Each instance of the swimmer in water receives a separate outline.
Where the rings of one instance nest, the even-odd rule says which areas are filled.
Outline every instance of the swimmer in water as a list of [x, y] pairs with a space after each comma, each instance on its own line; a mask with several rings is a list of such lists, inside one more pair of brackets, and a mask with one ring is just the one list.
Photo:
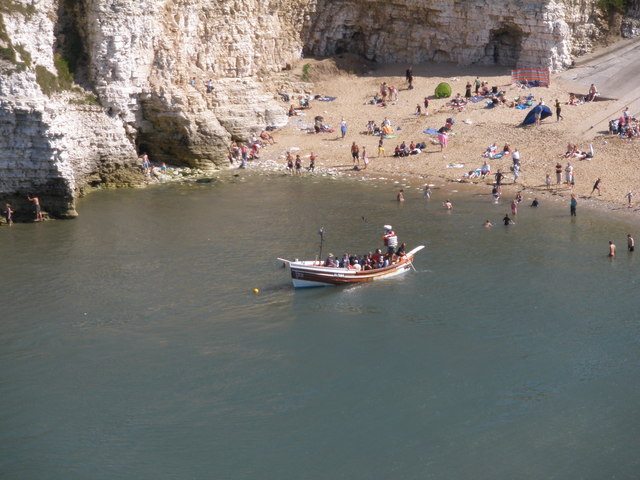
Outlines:
[[484, 223], [483, 226], [487, 228], [492, 227], [493, 225], [488, 218]]
[[444, 207], [448, 210], [452, 210], [452, 204], [448, 198], [442, 205]]

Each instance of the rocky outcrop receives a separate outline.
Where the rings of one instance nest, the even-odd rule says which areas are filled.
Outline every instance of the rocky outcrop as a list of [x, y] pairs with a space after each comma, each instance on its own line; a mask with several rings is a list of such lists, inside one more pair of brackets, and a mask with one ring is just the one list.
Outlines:
[[576, 55], [589, 51], [602, 35], [608, 34], [608, 16], [599, 11], [596, 0], [386, 0], [217, 0], [34, 0], [4, 0], [0, 8], [0, 144], [4, 155], [0, 163], [0, 198], [19, 202], [29, 191], [40, 196], [49, 212], [58, 216], [75, 216], [74, 199], [86, 186], [105, 183], [131, 185], [142, 181], [137, 169], [137, 155], [144, 150], [156, 162], [186, 165], [209, 171], [226, 164], [227, 146], [232, 139], [244, 139], [265, 127], [285, 124], [285, 105], [276, 98], [271, 76], [298, 61], [302, 52], [323, 57], [348, 52], [379, 62], [449, 61], [464, 64], [536, 65], [558, 70], [569, 66]]
[[556, 71], [571, 65], [574, 57], [592, 48], [602, 29], [603, 22], [595, 1], [567, 0], [533, 2], [526, 0], [507, 0], [498, 2], [485, 0], [442, 0], [371, 2], [363, 0], [319, 0], [314, 14], [309, 16], [305, 49], [309, 54], [327, 56], [347, 52], [359, 54], [370, 60], [381, 62], [401, 62], [416, 63], [430, 61], [469, 64], [520, 66], [535, 66]]

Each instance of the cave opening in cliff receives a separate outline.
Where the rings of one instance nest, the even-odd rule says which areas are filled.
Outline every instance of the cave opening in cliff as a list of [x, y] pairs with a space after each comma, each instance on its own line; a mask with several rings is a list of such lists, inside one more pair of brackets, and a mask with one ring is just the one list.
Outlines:
[[363, 33], [359, 31], [349, 33], [345, 34], [342, 38], [336, 41], [334, 50], [334, 54], [337, 55], [348, 53], [364, 56], [365, 48], [365, 39]]
[[520, 56], [523, 37], [523, 33], [519, 27], [515, 25], [503, 25], [502, 27], [491, 31], [489, 41], [485, 48], [485, 55], [486, 63], [505, 66], [516, 66]]
[[79, 27], [81, 14], [85, 9], [81, 3], [76, 0], [66, 0], [60, 3], [57, 14], [57, 22], [55, 28], [55, 32], [56, 42], [55, 43], [56, 53], [66, 66], [69, 72], [73, 77], [73, 81], [78, 84], [87, 87], [88, 79], [88, 58], [84, 48], [83, 42]]

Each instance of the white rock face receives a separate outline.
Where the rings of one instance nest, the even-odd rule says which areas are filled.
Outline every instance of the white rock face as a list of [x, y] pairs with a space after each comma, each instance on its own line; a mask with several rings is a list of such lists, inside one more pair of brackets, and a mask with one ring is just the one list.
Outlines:
[[[0, 198], [18, 202], [30, 191], [42, 197], [46, 208], [58, 216], [74, 216], [74, 198], [86, 185], [103, 182], [136, 183], [135, 168], [139, 151], [147, 151], [153, 161], [188, 165], [208, 171], [224, 164], [230, 139], [245, 139], [266, 126], [283, 126], [287, 121], [284, 104], [277, 99], [270, 83], [260, 81], [299, 59], [303, 50], [323, 57], [349, 51], [380, 62], [452, 61], [462, 64], [494, 64], [543, 67], [558, 71], [570, 65], [575, 55], [589, 51], [605, 27], [596, 0], [276, 0], [109, 0], [10, 0], [0, 14], [9, 41], [0, 38], [0, 46], [15, 54], [0, 60], [0, 145], [4, 155], [0, 165]], [[75, 68], [76, 90], [43, 94], [46, 73], [55, 74], [58, 53]], [[628, 31], [638, 30], [634, 22], [626, 22]], [[208, 93], [205, 82], [212, 81], [215, 89]]]
[[343, 52], [357, 53], [371, 60], [386, 62], [403, 62], [446, 61], [461, 64], [494, 64], [548, 68], [553, 71], [562, 70], [571, 64], [574, 56], [590, 48], [599, 35], [600, 19], [595, 0], [553, 0], [545, 1], [511, 0], [498, 1], [482, 0], [399, 0], [392, 2], [375, 2], [364, 0], [318, 0], [315, 14], [308, 17], [307, 28], [306, 51], [318, 55], [332, 55]]

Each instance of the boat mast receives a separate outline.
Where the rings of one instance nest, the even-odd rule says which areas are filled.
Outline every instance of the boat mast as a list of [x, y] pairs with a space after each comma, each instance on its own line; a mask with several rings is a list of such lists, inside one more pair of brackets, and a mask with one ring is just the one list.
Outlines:
[[320, 261], [322, 260], [323, 239], [324, 237], [324, 227], [321, 227], [318, 233], [320, 236], [319, 256], [317, 260]]

